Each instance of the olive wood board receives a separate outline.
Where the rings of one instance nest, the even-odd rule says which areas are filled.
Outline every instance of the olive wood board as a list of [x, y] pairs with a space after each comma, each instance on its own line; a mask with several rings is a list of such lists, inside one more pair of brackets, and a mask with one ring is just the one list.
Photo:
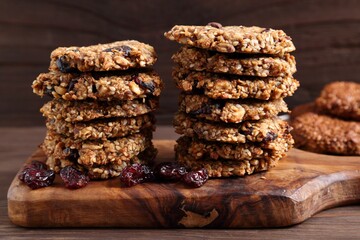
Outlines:
[[[285, 158], [281, 160], [278, 166], [268, 171], [244, 177], [221, 179], [211, 179], [203, 186], [199, 188], [189, 188], [181, 183], [144, 183], [130, 188], [122, 187], [118, 178], [102, 181], [92, 181], [84, 188], [76, 190], [66, 189], [58, 175], [53, 186], [34, 190], [29, 188], [15, 177], [8, 191], [8, 216], [14, 224], [26, 227], [109, 227], [142, 228], [255, 228], [288, 226], [300, 223], [322, 210], [342, 205], [358, 203], [360, 199], [360, 157], [322, 155], [296, 149], [292, 149]], [[170, 140], [154, 140], [154, 144], [159, 149], [158, 161], [172, 161], [174, 157], [173, 147], [176, 141]], [[46, 157], [41, 149], [37, 149], [27, 161], [38, 160], [44, 161]]]

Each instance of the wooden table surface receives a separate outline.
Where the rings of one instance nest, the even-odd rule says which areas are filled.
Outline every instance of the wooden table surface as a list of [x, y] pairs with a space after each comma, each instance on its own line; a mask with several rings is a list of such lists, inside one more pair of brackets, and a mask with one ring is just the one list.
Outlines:
[[[213, 229], [215, 230], [203, 229], [112, 229], [28, 229], [15, 226], [9, 220], [7, 216], [7, 202], [6, 195], [11, 182], [24, 161], [33, 152], [44, 136], [45, 132], [45, 127], [17, 128], [6, 128], [2, 127], [0, 130], [0, 233], [0, 239], [97, 239], [101, 238], [110, 239], [206, 239], [236, 239], [240, 238], [247, 239], [360, 239], [360, 205], [340, 207], [322, 212], [317, 214], [307, 221], [301, 224], [292, 227], [272, 229], [249, 229], [229, 230]], [[176, 135], [173, 131], [171, 127], [166, 126], [158, 127], [155, 138], [160, 139], [175, 139]]]

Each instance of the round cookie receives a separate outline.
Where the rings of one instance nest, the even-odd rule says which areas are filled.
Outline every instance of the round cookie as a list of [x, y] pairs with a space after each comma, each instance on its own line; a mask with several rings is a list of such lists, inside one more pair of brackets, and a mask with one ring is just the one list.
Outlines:
[[299, 82], [291, 76], [271, 78], [273, 77], [264, 78], [242, 77], [234, 75], [229, 75], [213, 74], [206, 72], [191, 71], [179, 68], [174, 68], [172, 75], [177, 87], [186, 92], [191, 92], [200, 91], [209, 98], [218, 99], [237, 99], [252, 98], [262, 100], [269, 100], [278, 99], [293, 95], [293, 94], [299, 86]]
[[90, 100], [86, 101], [67, 101], [60, 99], [55, 99], [46, 103], [40, 110], [45, 117], [51, 120], [52, 119], [59, 120], [57, 119], [63, 120], [67, 122], [73, 122], [88, 121], [101, 118], [126, 117], [131, 117], [146, 114], [153, 111], [157, 108], [158, 104], [158, 98], [145, 98], [143, 99], [139, 99], [123, 101], [94, 101]]
[[49, 95], [55, 98], [60, 98], [71, 101], [74, 100], [84, 100], [89, 99], [110, 101], [113, 100], [132, 100], [138, 98], [143, 98], [149, 96], [159, 96], [161, 92], [163, 84], [158, 74], [153, 71], [133, 72], [135, 71], [128, 71], [124, 72], [118, 72], [96, 73], [97, 72], [79, 74], [73, 73], [65, 74], [58, 72], [41, 73], [32, 84], [33, 92], [40, 96]]
[[215, 160], [241, 160], [264, 159], [268, 160], [273, 159], [279, 159], [285, 156], [285, 153], [289, 151], [293, 144], [293, 140], [290, 134], [285, 134], [281, 137], [279, 137], [274, 140], [270, 142], [262, 143], [250, 143], [236, 144], [213, 142], [200, 140], [196, 138], [192, 138], [184, 136], [180, 137], [177, 141], [177, 144], [181, 146], [181, 148], [185, 149], [187, 154], [191, 155], [196, 160], [204, 158]]
[[155, 119], [152, 113], [128, 118], [116, 118], [102, 119], [94, 120], [86, 122], [78, 122], [72, 123], [59, 119], [47, 119], [46, 124], [47, 129], [72, 138], [74, 139], [89, 140], [93, 140], [100, 139], [105, 140], [111, 138], [115, 138], [122, 137], [133, 134], [137, 133], [145, 129], [150, 129], [154, 130]]
[[360, 83], [350, 82], [334, 82], [325, 86], [321, 92], [320, 96], [316, 99], [315, 103], [318, 108], [323, 112], [345, 119], [360, 121]]
[[55, 159], [49, 156], [46, 163], [49, 167], [57, 173], [63, 168], [67, 166], [72, 165], [84, 172], [93, 180], [103, 179], [107, 179], [119, 176], [124, 168], [135, 163], [148, 163], [154, 159], [158, 151], [151, 145], [143, 151], [136, 156], [132, 157], [129, 161], [124, 161], [120, 164], [113, 163], [109, 163], [105, 165], [100, 165], [86, 166], [75, 163], [66, 159]]
[[137, 155], [151, 145], [151, 140], [152, 134], [150, 130], [143, 133], [138, 133], [121, 138], [92, 141], [91, 140], [85, 141], [69, 138], [48, 130], [41, 149], [43, 149], [48, 158], [53, 158], [53, 161], [64, 159], [77, 163], [81, 165], [90, 167], [98, 165], [105, 165], [111, 163], [121, 165], [124, 161], [127, 162], [132, 158]]
[[282, 57], [278, 57], [259, 55], [250, 55], [228, 54], [215, 53], [201, 49], [184, 46], [176, 53], [172, 56], [172, 60], [182, 68], [198, 71], [204, 71], [218, 73], [222, 73], [247, 76], [270, 77], [276, 77], [280, 76], [282, 77], [294, 74], [296, 71], [296, 64], [294, 56], [286, 54]]
[[152, 66], [156, 62], [157, 58], [154, 48], [150, 45], [133, 40], [126, 40], [105, 44], [101, 44], [83, 47], [72, 46], [70, 47], [60, 47], [54, 50], [51, 54], [51, 60], [49, 69], [55, 71], [60, 71], [64, 73], [77, 72], [101, 71], [122, 70], [126, 70], [130, 68], [143, 68]]
[[239, 123], [248, 120], [259, 120], [263, 118], [270, 118], [275, 116], [282, 112], [288, 112], [287, 106], [284, 100], [280, 99], [269, 101], [259, 101], [250, 99], [246, 100], [215, 100], [203, 95], [195, 95], [181, 94], [179, 100], [179, 110], [188, 114], [194, 117], [201, 118], [211, 121], [220, 121], [228, 123]]
[[295, 147], [314, 152], [320, 153], [342, 155], [360, 155], [360, 122], [342, 120], [314, 112], [305, 112], [305, 113], [297, 115], [290, 123], [293, 128], [292, 134], [295, 141]]
[[267, 118], [257, 121], [248, 121], [237, 124], [225, 124], [202, 121], [198, 119], [190, 117], [190, 116], [182, 112], [178, 112], [175, 116], [174, 121], [175, 132], [179, 134], [183, 134], [190, 137], [197, 137], [209, 141], [214, 141], [232, 143], [259, 142], [270, 142], [283, 135], [289, 133], [290, 129], [288, 124], [284, 121], [276, 117], [274, 118]]
[[267, 54], [282, 55], [287, 52], [291, 52], [295, 50], [295, 47], [290, 37], [286, 35], [284, 31], [280, 30], [276, 30], [269, 28], [263, 28], [254, 26], [250, 27], [240, 26], [223, 26], [218, 23], [210, 23], [205, 26], [196, 26], [176, 25], [169, 31], [164, 34], [169, 40], [172, 40], [182, 44], [225, 53], [231, 53], [235, 52], [244, 53], [262, 53]]
[[196, 159], [186, 152], [186, 150], [181, 145], [177, 144], [175, 147], [175, 156], [177, 161], [182, 164], [191, 169], [205, 168], [209, 176], [213, 178], [217, 177], [221, 177], [242, 176], [249, 175], [253, 173], [267, 170], [272, 167], [276, 166], [279, 159], [270, 159], [268, 160], [264, 159], [240, 160], [232, 160], [222, 159], [212, 160], [208, 158]]

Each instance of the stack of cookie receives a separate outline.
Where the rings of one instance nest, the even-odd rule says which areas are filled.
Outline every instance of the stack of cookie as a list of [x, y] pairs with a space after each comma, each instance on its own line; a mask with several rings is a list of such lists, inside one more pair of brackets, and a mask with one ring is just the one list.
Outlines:
[[73, 165], [87, 173], [91, 179], [105, 179], [119, 175], [125, 166], [138, 162], [145, 162], [155, 156], [156, 152], [151, 141], [154, 128], [154, 118], [152, 112], [158, 107], [158, 100], [162, 87], [162, 82], [157, 73], [150, 68], [158, 60], [153, 47], [137, 41], [131, 40], [84, 47], [63, 47], [55, 49], [51, 54], [50, 72], [40, 74], [32, 84], [33, 92], [41, 96], [48, 95], [54, 98], [42, 107], [41, 111], [46, 118], [47, 133], [42, 148], [47, 156], [47, 164], [57, 172], [62, 168], [68, 165]]
[[281, 112], [287, 112], [288, 108], [283, 98], [292, 95], [299, 85], [298, 81], [293, 78], [296, 68], [295, 58], [289, 53], [296, 50], [290, 38], [283, 31], [256, 27], [230, 26], [225, 28], [218, 23], [211, 23], [206, 26], [176, 26], [164, 35], [169, 39], [185, 45], [171, 57], [177, 65], [173, 71], [173, 77], [178, 88], [182, 90], [180, 97], [179, 110], [174, 119], [175, 132], [184, 135], [179, 138], [175, 147], [177, 160], [193, 169], [205, 167], [210, 177], [241, 176], [268, 169], [276, 164], [292, 146], [293, 142], [288, 124], [276, 116]]
[[360, 83], [339, 81], [326, 85], [315, 102], [299, 106], [294, 109], [291, 114], [291, 124], [294, 129], [293, 134], [295, 141], [295, 146], [302, 149], [314, 152], [326, 154], [347, 155], [360, 155]]

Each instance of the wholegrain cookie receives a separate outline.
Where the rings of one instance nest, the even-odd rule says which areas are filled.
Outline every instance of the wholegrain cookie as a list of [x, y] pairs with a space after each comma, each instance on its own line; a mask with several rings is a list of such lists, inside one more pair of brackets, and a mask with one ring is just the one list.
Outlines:
[[191, 26], [177, 25], [163, 35], [169, 39], [178, 42], [178, 43], [205, 49], [226, 53], [231, 53], [235, 52], [244, 53], [259, 53], [281, 55], [285, 53], [294, 51], [295, 47], [290, 37], [282, 30], [276, 30], [269, 28], [263, 28], [255, 26], [250, 27], [240, 26], [228, 26], [224, 27], [218, 23], [210, 23], [205, 26]]
[[340, 118], [352, 120], [360, 121], [360, 84], [353, 82], [334, 82], [325, 86], [320, 95], [315, 102], [316, 106], [322, 111]]
[[239, 123], [248, 120], [258, 120], [262, 118], [270, 118], [275, 116], [282, 112], [288, 112], [287, 105], [283, 99], [278, 99], [270, 101], [262, 101], [250, 99], [242, 100], [217, 100], [209, 98], [204, 95], [197, 95], [181, 94], [179, 100], [179, 110], [197, 118], [201, 118], [212, 121], [221, 121], [229, 123]]
[[49, 95], [55, 98], [61, 98], [65, 100], [81, 100], [90, 99], [110, 101], [113, 100], [132, 100], [138, 98], [143, 98], [149, 96], [159, 96], [162, 88], [162, 82], [158, 74], [153, 71], [148, 71], [136, 72], [132, 71], [99, 73], [95, 72], [83, 73], [63, 73], [52, 71], [54, 72], [41, 73], [33, 83], [32, 86], [34, 93], [42, 97], [45, 95]]
[[60, 47], [54, 50], [51, 54], [51, 61], [49, 69], [52, 70], [57, 70], [64, 73], [75, 72], [101, 71], [122, 70], [126, 70], [130, 68], [143, 68], [152, 66], [156, 62], [157, 58], [154, 48], [150, 45], [133, 40], [126, 40], [105, 44], [101, 44], [83, 47], [72, 46], [70, 47]]
[[182, 112], [178, 112], [175, 116], [174, 121], [175, 132], [186, 136], [195, 137], [209, 141], [215, 141], [233, 143], [258, 142], [267, 142], [272, 141], [284, 134], [288, 134], [290, 130], [289, 125], [284, 121], [276, 117], [274, 118], [267, 118], [256, 121], [247, 121], [237, 124], [229, 124], [209, 122], [190, 117], [190, 116]]
[[295, 147], [314, 152], [329, 154], [346, 155], [360, 155], [360, 122], [352, 121], [347, 121], [314, 112], [306, 112], [296, 116], [290, 123], [293, 128], [292, 134], [295, 141]]
[[90, 167], [81, 165], [67, 159], [56, 159], [49, 157], [46, 162], [49, 167], [57, 173], [63, 168], [70, 165], [74, 166], [80, 170], [86, 173], [90, 178], [94, 180], [101, 179], [107, 179], [119, 176], [125, 167], [135, 163], [148, 163], [154, 159], [158, 151], [151, 145], [143, 151], [138, 154], [140, 155], [135, 156], [128, 161], [124, 161], [120, 164], [113, 163], [109, 163], [105, 165], [94, 165]]
[[272, 167], [276, 166], [279, 159], [269, 159], [267, 160], [262, 158], [249, 160], [235, 160], [221, 159], [213, 160], [206, 157], [200, 159], [196, 159], [186, 152], [186, 149], [183, 149], [181, 145], [175, 145], [175, 156], [177, 161], [182, 164], [191, 169], [205, 168], [210, 178], [221, 177], [242, 176], [249, 175], [253, 173], [267, 170]]
[[100, 118], [127, 117], [131, 117], [146, 114], [153, 111], [157, 108], [158, 104], [158, 98], [142, 98], [144, 99], [139, 99], [123, 101], [95, 101], [91, 100], [83, 101], [67, 101], [60, 99], [55, 99], [46, 103], [40, 110], [45, 117], [51, 119], [59, 120], [63, 120], [67, 122], [73, 122], [88, 121]]
[[176, 53], [172, 56], [172, 60], [182, 68], [199, 71], [203, 71], [239, 75], [265, 77], [280, 77], [291, 75], [296, 72], [296, 64], [294, 56], [287, 54], [281, 57], [258, 55], [225, 54], [212, 52], [206, 50], [184, 46]]
[[177, 144], [181, 146], [181, 148], [185, 149], [186, 153], [190, 155], [197, 160], [201, 159], [206, 158], [214, 160], [242, 160], [263, 159], [268, 160], [275, 159], [279, 159], [286, 155], [284, 154], [289, 151], [293, 144], [293, 140], [290, 134], [285, 134], [280, 137], [276, 138], [275, 140], [263, 143], [242, 143], [236, 144], [213, 142], [200, 140], [196, 138], [192, 138], [184, 136], [180, 137], [177, 141]]
[[273, 77], [264, 78], [242, 77], [231, 75], [213, 74], [206, 72], [189, 71], [185, 69], [175, 68], [172, 74], [177, 87], [185, 92], [202, 91], [208, 97], [216, 99], [236, 99], [253, 98], [263, 100], [269, 100], [278, 99], [293, 95], [293, 94], [299, 86], [299, 82], [291, 76], [273, 78]]
[[154, 125], [155, 121], [153, 114], [147, 114], [128, 118], [116, 118], [100, 119], [84, 122], [74, 122], [76, 123], [67, 122], [61, 119], [47, 119], [46, 124], [47, 129], [67, 136], [75, 139], [88, 140], [93, 140], [100, 139], [105, 140], [110, 138], [114, 138], [123, 137], [128, 135], [137, 133], [144, 129], [154, 129]]
[[128, 162], [132, 158], [137, 155], [151, 145], [151, 130], [143, 133], [138, 133], [124, 137], [112, 139], [91, 141], [92, 140], [85, 141], [69, 138], [48, 130], [41, 149], [43, 149], [48, 158], [54, 158], [50, 161], [56, 161], [56, 159], [66, 159], [85, 166], [91, 167], [95, 165], [105, 165], [111, 163], [121, 165], [123, 161]]

